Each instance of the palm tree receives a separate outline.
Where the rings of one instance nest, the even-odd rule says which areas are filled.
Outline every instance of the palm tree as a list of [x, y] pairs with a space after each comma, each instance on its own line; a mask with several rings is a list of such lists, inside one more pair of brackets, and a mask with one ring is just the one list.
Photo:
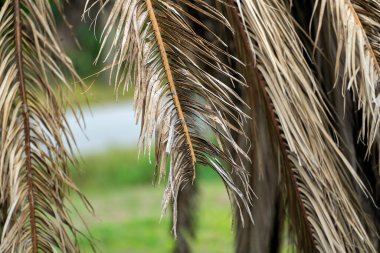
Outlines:
[[[210, 153], [209, 148], [202, 152], [207, 141], [198, 142], [200, 124], [194, 124], [194, 118], [199, 118], [213, 129], [215, 139], [233, 136], [221, 141], [223, 151], [227, 150], [252, 176], [247, 186], [246, 176], [232, 177], [247, 198], [232, 198], [239, 208], [250, 202], [250, 186], [262, 194], [249, 209], [244, 208], [237, 214], [246, 218], [237, 220], [237, 252], [258, 252], [277, 251], [285, 216], [289, 217], [298, 249], [305, 252], [377, 252], [375, 230], [370, 222], [375, 216], [372, 200], [364, 200], [363, 196], [372, 196], [367, 180], [376, 185], [378, 175], [373, 173], [378, 163], [378, 86], [379, 80], [378, 49], [379, 3], [375, 1], [307, 1], [294, 3], [286, 1], [232, 1], [227, 3], [195, 1], [164, 2], [159, 1], [116, 1], [102, 40], [113, 40], [115, 76], [116, 86], [134, 84], [136, 89], [136, 108], [142, 110], [143, 143], [153, 135], [148, 132], [160, 128], [156, 135], [158, 168], [166, 158], [165, 151], [172, 155], [177, 150], [183, 151], [182, 157], [187, 157], [185, 167], [177, 166], [177, 152], [171, 159], [173, 165], [170, 169], [168, 191], [175, 203], [181, 183], [194, 180], [194, 165], [196, 161], [213, 166], [213, 162], [196, 156]], [[262, 243], [256, 243], [261, 226], [252, 226], [249, 222], [245, 228], [238, 221], [246, 221], [253, 213], [258, 220], [263, 214], [258, 210], [272, 210], [262, 222], [265, 227]], [[243, 146], [245, 140], [233, 134], [245, 129], [253, 147], [249, 153], [252, 163], [246, 162], [245, 156], [236, 145]], [[214, 115], [207, 118], [199, 103], [205, 104]], [[174, 128], [179, 141], [163, 130]], [[239, 99], [231, 90], [234, 86], [243, 96], [244, 100]], [[170, 122], [163, 125], [164, 115], [170, 115]], [[234, 57], [244, 60], [245, 65], [236, 64]], [[235, 121], [248, 115], [254, 120]], [[116, 34], [110, 38], [110, 30], [116, 27]], [[238, 171], [236, 165], [232, 163], [230, 171]], [[235, 32], [228, 40], [229, 28]], [[174, 221], [178, 207], [174, 204]], [[371, 218], [369, 213], [366, 206], [373, 210]], [[199, 30], [208, 31], [208, 37], [203, 34]], [[203, 16], [201, 20], [194, 12], [198, 12]], [[251, 109], [245, 115], [247, 103]], [[221, 43], [210, 42], [210, 37]], [[205, 71], [210, 66], [214, 71]], [[250, 88], [243, 88], [246, 82]], [[257, 202], [260, 209], [254, 209]]]
[[[194, 0], [166, 1], [158, 0], [115, 0], [101, 35], [101, 55], [110, 60], [110, 80], [119, 89], [134, 85], [136, 118], [141, 121], [140, 150], [149, 150], [154, 140], [156, 163], [154, 175], [157, 183], [166, 178], [167, 184], [163, 202], [163, 213], [172, 204], [174, 235], [178, 237], [176, 252], [187, 252], [191, 249], [187, 234], [194, 235], [192, 216], [198, 165], [207, 165], [216, 172], [224, 183], [236, 212], [236, 252], [280, 252], [282, 234], [294, 237], [295, 248], [301, 252], [379, 252], [379, 212], [376, 207], [379, 202], [379, 146], [380, 22], [380, 2], [376, 0], [317, 0], [311, 1], [263, 0], [208, 1]], [[0, 226], [2, 233], [0, 251], [49, 252], [59, 248], [62, 252], [74, 252], [78, 249], [68, 233], [77, 234], [63, 206], [64, 194], [68, 188], [75, 188], [67, 176], [67, 161], [71, 161], [70, 154], [62, 145], [62, 131], [69, 140], [70, 131], [64, 120], [61, 98], [55, 96], [49, 85], [53, 79], [65, 82], [60, 65], [76, 76], [69, 62], [55, 42], [49, 1], [6, 0], [0, 12], [1, 52], [0, 74], [1, 86], [1, 144]], [[87, 1], [83, 18], [97, 17], [110, 1]], [[45, 92], [45, 100], [38, 98], [35, 92], [39, 89]]]

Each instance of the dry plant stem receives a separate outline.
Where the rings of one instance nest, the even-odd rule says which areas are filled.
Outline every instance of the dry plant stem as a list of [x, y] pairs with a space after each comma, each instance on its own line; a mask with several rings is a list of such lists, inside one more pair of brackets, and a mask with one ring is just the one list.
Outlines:
[[21, 96], [22, 102], [23, 117], [25, 145], [26, 166], [27, 170], [28, 198], [30, 214], [30, 219], [32, 247], [32, 252], [37, 253], [38, 246], [37, 239], [36, 231], [35, 214], [34, 208], [33, 185], [33, 175], [31, 163], [30, 136], [29, 107], [28, 109], [27, 97], [25, 87], [23, 68], [23, 58], [21, 46], [22, 42], [22, 36], [20, 16], [20, 0], [14, 0], [14, 17], [15, 39], [16, 46], [15, 49], [15, 56], [18, 70], [17, 70], [19, 82], [19, 91]]
[[183, 129], [188, 147], [192, 158], [193, 174], [193, 182], [196, 175], [195, 169], [196, 159], [190, 136], [188, 127], [185, 120], [181, 105], [179, 101], [171, 69], [169, 63], [163, 40], [161, 35], [160, 30], [154, 11], [151, 0], [146, 0], [147, 9], [149, 14], [150, 19], [152, 23], [153, 29], [154, 30], [161, 56], [170, 88], [171, 93], [173, 98], [177, 113]]
[[[281, 129], [277, 122], [275, 113], [272, 107], [272, 103], [270, 98], [267, 93], [266, 88], [265, 81], [262, 77], [261, 73], [255, 65], [255, 61], [252, 54], [248, 53], [247, 56], [247, 66], [252, 67], [254, 72], [254, 78], [260, 89], [263, 95], [266, 108], [270, 115], [274, 130], [275, 130], [276, 138], [278, 139], [281, 153], [284, 159], [285, 165], [288, 169], [293, 187], [294, 187], [297, 198], [302, 202], [301, 194], [297, 186], [296, 177], [293, 172], [291, 164], [287, 157], [287, 150], [285, 140], [282, 138]], [[246, 33], [239, 15], [236, 9], [235, 5], [234, 0], [229, 0], [231, 7], [234, 20], [238, 28], [241, 35], [246, 52], [251, 52], [252, 50], [249, 43]], [[300, 204], [300, 208], [302, 213], [302, 218], [305, 218], [306, 230], [309, 232], [307, 236], [312, 235], [311, 230], [307, 217], [305, 208], [303, 204]], [[318, 252], [315, 244], [313, 238], [309, 238], [312, 242], [313, 252]]]

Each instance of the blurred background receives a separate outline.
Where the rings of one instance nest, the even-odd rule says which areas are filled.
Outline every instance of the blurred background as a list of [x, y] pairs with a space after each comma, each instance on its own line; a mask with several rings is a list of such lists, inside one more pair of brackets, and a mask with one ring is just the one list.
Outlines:
[[[87, 230], [82, 224], [79, 218], [73, 214], [80, 229], [88, 236], [92, 236], [99, 251], [109, 253], [142, 252], [162, 253], [172, 252], [174, 245], [171, 230], [171, 216], [169, 210], [160, 223], [161, 205], [165, 182], [158, 186], [152, 186], [154, 163], [154, 155], [138, 153], [137, 147], [139, 132], [139, 128], [135, 121], [133, 107], [133, 90], [124, 93], [121, 89], [116, 93], [109, 84], [107, 75], [100, 76], [95, 79], [92, 75], [98, 71], [102, 61], [96, 67], [93, 63], [99, 48], [100, 29], [107, 16], [107, 10], [100, 16], [96, 27], [92, 26], [89, 18], [82, 22], [82, 12], [86, 1], [70, 0], [65, 10], [67, 20], [71, 27], [66, 25], [64, 20], [57, 18], [62, 44], [71, 58], [78, 72], [90, 88], [84, 94], [80, 89], [75, 90], [82, 108], [86, 126], [83, 130], [79, 127], [74, 116], [68, 112], [67, 117], [74, 133], [78, 147], [79, 169], [75, 168], [72, 173], [76, 184], [93, 206], [95, 214], [88, 212], [77, 195], [72, 194], [71, 199], [87, 225]], [[192, 244], [193, 252], [202, 252], [229, 253], [233, 252], [233, 235], [231, 227], [232, 214], [225, 189], [214, 173], [207, 168], [198, 168], [198, 180], [200, 187], [197, 201], [196, 224], [196, 239]], [[84, 252], [92, 252], [89, 243], [83, 238], [80, 242]]]

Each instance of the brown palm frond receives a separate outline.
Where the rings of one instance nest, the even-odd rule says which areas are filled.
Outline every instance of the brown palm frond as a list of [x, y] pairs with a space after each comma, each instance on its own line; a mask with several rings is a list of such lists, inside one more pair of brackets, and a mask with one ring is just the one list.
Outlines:
[[316, 31], [316, 36], [315, 40], [317, 44], [321, 35], [321, 30], [323, 26], [331, 26], [330, 31], [332, 31], [331, 37], [336, 36], [336, 45], [330, 45], [330, 47], [335, 47], [335, 76], [336, 84], [341, 84], [342, 92], [344, 98], [347, 90], [354, 93], [357, 108], [362, 114], [362, 127], [359, 136], [360, 140], [367, 143], [369, 151], [377, 137], [380, 123], [380, 96], [379, 92], [380, 74], [380, 48], [379, 44], [380, 38], [379, 26], [380, 12], [380, 3], [378, 0], [348, 1], [341, 0], [337, 1], [320, 1], [315, 1]]
[[264, 100], [270, 129], [274, 142], [274, 154], [280, 153], [282, 186], [286, 191], [287, 204], [291, 222], [295, 229], [298, 248], [305, 252], [376, 252], [365, 228], [364, 214], [356, 198], [356, 186], [366, 193], [364, 185], [346, 157], [342, 152], [338, 140], [334, 139], [336, 132], [329, 120], [331, 116], [325, 97], [316, 79], [305, 58], [305, 51], [297, 33], [289, 8], [283, 1], [236, 1], [236, 8], [240, 11], [241, 28], [243, 36], [247, 36], [247, 40], [242, 40], [247, 51], [251, 51], [254, 70], [255, 80], [251, 85], [257, 86], [257, 91], [260, 97]]
[[[66, 208], [66, 194], [69, 189], [79, 192], [68, 176], [68, 163], [74, 162], [70, 145], [72, 134], [65, 118], [65, 107], [69, 106], [58, 84], [68, 84], [65, 73], [70, 73], [74, 78], [78, 78], [70, 61], [60, 48], [57, 38], [52, 10], [51, 1], [13, 0], [5, 0], [0, 11], [0, 136], [0, 232], [0, 252], [79, 252], [78, 246], [75, 238], [78, 233]], [[55, 83], [58, 87], [53, 89]]]
[[[251, 119], [244, 124], [245, 131], [250, 138], [252, 147], [249, 153], [252, 163], [247, 163], [245, 167], [249, 172], [250, 176], [250, 184], [256, 196], [252, 202], [251, 211], [254, 223], [242, 224], [238, 218], [236, 221], [235, 228], [236, 232], [235, 239], [236, 253], [263, 252], [279, 252], [281, 243], [281, 235], [284, 213], [281, 203], [280, 198], [278, 146], [272, 139], [270, 128], [270, 121], [263, 97], [260, 94], [256, 85], [251, 85], [256, 82], [255, 61], [242, 23], [236, 8], [226, 8], [226, 14], [235, 32], [232, 36], [230, 45], [234, 45], [233, 53], [246, 64], [244, 65], [237, 65], [237, 70], [245, 76], [246, 81], [249, 86], [239, 91], [243, 98], [249, 105], [249, 114]], [[245, 141], [237, 135], [237, 142], [242, 146], [247, 145]], [[243, 215], [248, 218], [248, 213], [243, 209]], [[230, 0], [229, 5], [234, 7], [234, 1]]]
[[[377, 109], [367, 114], [362, 102], [354, 88], [347, 89], [353, 81], [357, 79], [358, 88], [363, 91], [367, 89], [365, 85], [370, 84], [364, 73], [375, 66], [368, 64], [363, 65], [363, 54], [368, 46], [371, 57], [375, 64], [379, 62], [378, 54], [379, 28], [379, 6], [378, 1], [352, 1], [346, 4], [354, 8], [346, 9], [353, 15], [357, 15], [357, 29], [361, 26], [364, 33], [356, 34], [355, 29], [348, 30], [340, 29], [341, 34], [336, 33], [334, 18], [336, 13], [332, 14], [328, 11], [323, 12], [322, 26], [319, 26], [319, 16], [314, 14], [314, 22], [311, 23], [312, 15], [305, 23], [313, 30], [311, 34], [318, 33], [318, 40], [314, 42], [318, 47], [313, 56], [316, 60], [316, 67], [321, 85], [325, 91], [335, 113], [334, 118], [334, 124], [341, 138], [342, 148], [351, 165], [356, 169], [369, 189], [374, 202], [368, 200], [368, 196], [359, 190], [357, 194], [367, 217], [372, 221], [367, 229], [375, 248], [379, 250], [379, 240], [378, 233], [380, 229], [379, 222], [377, 221], [379, 200], [378, 195], [378, 185], [380, 181], [380, 175], [378, 171], [378, 139], [379, 132], [376, 125], [378, 114]], [[356, 68], [358, 74], [350, 77], [344, 69], [343, 64], [352, 64], [351, 68]], [[360, 44], [350, 40], [355, 36], [363, 36], [358, 40], [369, 38], [364, 47], [360, 49]], [[340, 25], [354, 21], [343, 14]], [[352, 42], [355, 52], [345, 53], [346, 47], [350, 47]], [[363, 129], [364, 123], [368, 126], [372, 125], [376, 129]], [[373, 104], [367, 102], [367, 106], [376, 106], [374, 101]], [[371, 92], [378, 92], [376, 86]], [[350, 60], [345, 59], [350, 56]], [[380, 73], [377, 72], [378, 79]]]
[[[235, 77], [238, 73], [234, 72], [219, 58], [218, 54], [233, 58], [195, 32], [188, 23], [190, 20], [208, 31], [207, 25], [183, 9], [187, 6], [226, 26], [230, 27], [223, 15], [203, 1], [192, 2], [187, 0], [179, 1], [138, 0], [134, 1], [118, 0], [113, 7], [101, 37], [102, 43], [101, 52], [108, 41], [113, 45], [106, 57], [113, 55], [111, 77], [117, 88], [121, 86], [126, 89], [133, 84], [135, 88], [135, 102], [136, 118], [141, 121], [140, 149], [150, 149], [152, 137], [155, 136], [156, 164], [155, 176], [158, 182], [166, 173], [166, 159], [170, 156], [170, 166], [167, 189], [164, 196], [163, 211], [173, 199], [174, 230], [176, 227], [178, 194], [185, 185], [192, 182], [196, 176], [195, 168], [197, 164], [204, 164], [209, 166], [219, 174], [230, 193], [232, 200], [240, 199], [245, 207], [249, 206], [250, 192], [247, 175], [243, 168], [243, 160], [247, 159], [245, 153], [234, 141], [231, 132], [235, 131], [242, 134], [242, 124], [247, 116], [238, 108], [234, 106], [233, 99], [239, 98], [229, 85], [207, 71], [201, 66], [206, 66], [237, 85], [245, 85], [240, 79]], [[236, 173], [238, 179], [245, 186], [243, 191], [238, 189], [230, 173]], [[233, 170], [226, 169], [225, 164], [229, 164]], [[235, 159], [232, 153], [239, 154]], [[90, 9], [86, 9], [86, 16]]]

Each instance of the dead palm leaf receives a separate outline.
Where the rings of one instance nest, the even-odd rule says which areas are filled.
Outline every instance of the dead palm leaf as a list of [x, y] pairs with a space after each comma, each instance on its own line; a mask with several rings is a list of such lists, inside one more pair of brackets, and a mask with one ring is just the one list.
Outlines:
[[[203, 23], [185, 11], [183, 7], [187, 6], [229, 27], [228, 22], [217, 10], [202, 1], [191, 2], [186, 0], [178, 2], [173, 1], [141, 0], [128, 1], [118, 0], [113, 7], [101, 37], [103, 51], [107, 41], [111, 42], [112, 47], [107, 56], [113, 55], [111, 77], [113, 83], [126, 89], [133, 84], [135, 88], [135, 107], [137, 120], [141, 119], [140, 149], [150, 149], [152, 136], [155, 136], [156, 175], [157, 181], [166, 175], [166, 158], [170, 157], [170, 167], [167, 187], [163, 202], [163, 211], [173, 199], [174, 230], [176, 229], [178, 194], [185, 185], [193, 182], [196, 176], [196, 164], [206, 164], [218, 173], [229, 190], [233, 201], [242, 200], [246, 209], [250, 200], [250, 192], [247, 175], [242, 167], [246, 154], [236, 143], [232, 137], [231, 131], [242, 133], [241, 125], [246, 116], [240, 109], [234, 106], [233, 98], [237, 96], [229, 86], [202, 68], [201, 63], [215, 70], [218, 74], [239, 85], [244, 84], [229, 67], [218, 57], [219, 53], [226, 55], [222, 50], [200, 36], [186, 23], [190, 20], [207, 29]], [[231, 173], [236, 173], [245, 187], [243, 191], [237, 189]], [[92, 6], [88, 5], [85, 15], [89, 13]], [[229, 164], [233, 170], [226, 169], [225, 163]], [[238, 158], [234, 158], [231, 153], [236, 153]], [[227, 146], [233, 149], [228, 151]], [[110, 1], [105, 1], [105, 5]]]
[[[284, 1], [236, 1], [236, 7], [240, 14], [235, 20], [241, 20], [240, 31], [246, 39], [241, 41], [246, 48], [245, 52], [251, 51], [251, 61], [255, 64], [253, 73], [256, 79], [251, 85], [257, 86], [256, 97], [264, 100], [269, 121], [268, 129], [272, 130], [274, 154], [280, 154], [278, 161], [282, 170], [281, 177], [283, 189], [286, 189], [286, 197], [289, 214], [297, 236], [297, 246], [304, 252], [375, 252], [374, 248], [365, 228], [366, 224], [363, 211], [358, 205], [356, 194], [357, 185], [365, 193], [365, 188], [355, 170], [341, 150], [341, 146], [335, 138], [336, 133], [330, 121], [331, 115], [328, 103], [305, 57], [303, 45], [299, 38], [290, 9]], [[260, 140], [256, 138], [252, 145], [260, 147]]]
[[[359, 199], [370, 194], [362, 181], [361, 170], [355, 165], [366, 157], [379, 161], [373, 142], [378, 146], [379, 105], [378, 87], [379, 79], [379, 59], [378, 29], [379, 5], [377, 1], [318, 0], [307, 4], [314, 8], [302, 14], [293, 9], [293, 1], [258, 1], [238, 0], [229, 3], [233, 8], [228, 10], [226, 16], [204, 1], [118, 0], [114, 5], [101, 38], [103, 52], [107, 42], [112, 45], [105, 58], [112, 58], [111, 82], [126, 89], [133, 84], [135, 88], [136, 118], [142, 122], [140, 149], [150, 149], [153, 134], [155, 139], [157, 182], [166, 174], [166, 159], [170, 155], [170, 166], [167, 189], [164, 198], [164, 210], [173, 199], [174, 222], [177, 217], [177, 203], [180, 190], [195, 178], [195, 165], [199, 163], [209, 165], [221, 176], [239, 209], [243, 205], [247, 211], [238, 211], [238, 217], [249, 218], [256, 207], [250, 208], [250, 188], [267, 182], [271, 191], [266, 191], [264, 186], [255, 188], [264, 196], [258, 196], [258, 201], [270, 195], [266, 203], [260, 202], [258, 210], [285, 206], [296, 234], [296, 244], [302, 252], [376, 252], [366, 216]], [[227, 54], [209, 40], [195, 32], [190, 23], [201, 27], [222, 44], [228, 44], [229, 40], [216, 36], [217, 32], [189, 12], [185, 6], [203, 14], [205, 19], [220, 22], [226, 30], [235, 29], [233, 46]], [[269, 247], [268, 241], [279, 236], [273, 229], [282, 225], [281, 212], [267, 214], [270, 219], [278, 219], [269, 223], [260, 249], [277, 251], [279, 247]], [[245, 231], [238, 222], [238, 252], [249, 252], [252, 248], [250, 241], [257, 232], [251, 225]], [[249, 164], [242, 143], [236, 133], [242, 134], [246, 130], [254, 148], [249, 154], [253, 163]], [[365, 156], [350, 157], [356, 147], [353, 136], [359, 128], [358, 136], [367, 149]], [[235, 92], [235, 84], [244, 86], [239, 74], [243, 75], [249, 86], [243, 102]], [[340, 128], [357, 116], [354, 107], [362, 114], [357, 125]], [[248, 114], [253, 120], [245, 121], [245, 103], [253, 108]], [[310, 35], [305, 28], [309, 25], [298, 21], [308, 22], [314, 18], [317, 22], [310, 24]], [[235, 64], [234, 56], [242, 59], [246, 66]], [[346, 119], [336, 114], [345, 113], [347, 108], [350, 114]], [[249, 179], [243, 167], [248, 167], [253, 178]], [[325, 51], [319, 46], [333, 44], [331, 49]], [[211, 74], [204, 66], [211, 68], [218, 74]], [[211, 136], [217, 139], [219, 146], [215, 145]], [[316, 40], [310, 47], [310, 36]], [[86, 9], [85, 16], [96, 2]], [[233, 168], [229, 171], [222, 161]], [[349, 94], [353, 100], [345, 99]]]
[[[0, 158], [0, 252], [79, 252], [76, 240], [77, 231], [66, 208], [66, 194], [69, 189], [79, 192], [68, 176], [68, 164], [74, 162], [71, 156], [71, 145], [72, 135], [65, 118], [65, 109], [69, 105], [61, 88], [53, 89], [54, 84], [68, 84], [65, 73], [70, 73], [74, 78], [78, 78], [72, 66], [71, 62], [63, 52], [57, 40], [51, 2], [47, 0], [36, 1], [26, 0], [4, 0], [0, 12]], [[60, 7], [58, 0], [55, 4]]]
[[[253, 217], [254, 223], [242, 224], [239, 219], [236, 219], [236, 231], [235, 240], [236, 252], [240, 253], [257, 252], [279, 252], [281, 244], [281, 234], [284, 216], [283, 205], [281, 197], [279, 184], [280, 170], [278, 159], [273, 159], [279, 156], [276, 141], [273, 140], [269, 116], [263, 96], [259, 94], [258, 87], [253, 83], [257, 82], [256, 75], [255, 62], [245, 30], [242, 23], [236, 8], [226, 8], [226, 15], [230, 21], [235, 32], [232, 37], [234, 48], [234, 54], [245, 63], [245, 66], [239, 66], [238, 71], [244, 75], [249, 86], [244, 89], [240, 92], [243, 98], [250, 106], [249, 114], [252, 119], [246, 122], [245, 126], [245, 130], [251, 140], [252, 147], [249, 153], [252, 163], [246, 163], [246, 167], [250, 174], [250, 183], [255, 194], [250, 211]], [[246, 144], [241, 138], [237, 138], [237, 142], [244, 147]], [[248, 213], [243, 211], [243, 216], [248, 217]], [[230, 5], [234, 7], [234, 1], [229, 1]]]
[[[377, 137], [380, 120], [380, 98], [379, 94], [380, 72], [380, 49], [379, 44], [380, 36], [379, 32], [380, 26], [379, 22], [380, 16], [380, 2], [376, 0], [372, 1], [345, 1], [341, 0], [337, 1], [321, 1], [317, 0], [315, 3], [315, 12], [317, 16], [317, 28], [315, 41], [318, 42], [320, 35], [321, 26], [331, 26], [332, 33], [331, 37], [336, 36], [335, 69], [335, 78], [337, 82], [341, 79], [342, 94], [345, 95], [346, 90], [352, 91], [355, 98], [357, 107], [362, 113], [362, 128], [359, 136], [361, 141], [367, 142], [369, 151]], [[327, 19], [329, 23], [325, 23]]]

